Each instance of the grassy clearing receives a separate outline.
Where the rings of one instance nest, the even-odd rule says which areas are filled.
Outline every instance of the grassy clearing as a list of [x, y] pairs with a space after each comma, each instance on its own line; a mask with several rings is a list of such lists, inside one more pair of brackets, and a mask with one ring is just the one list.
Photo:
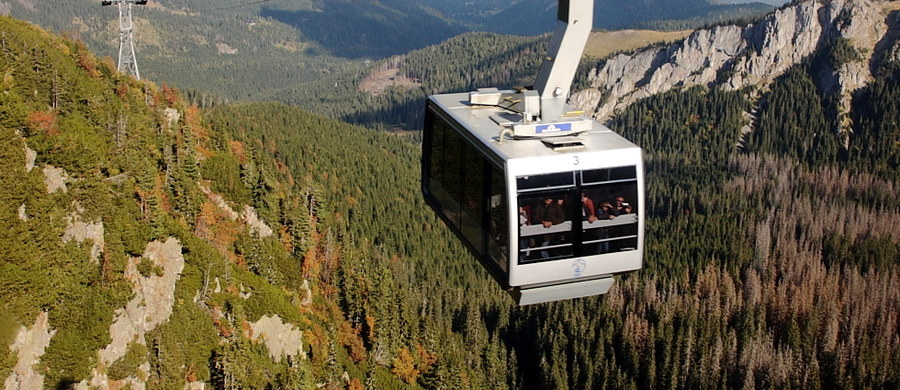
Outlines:
[[688, 30], [669, 32], [645, 30], [621, 30], [617, 31], [611, 31], [593, 32], [590, 37], [585, 49], [585, 55], [596, 58], [604, 58], [609, 55], [617, 52], [631, 50], [650, 45], [659, 42], [669, 42], [682, 39], [691, 33], [693, 30]]

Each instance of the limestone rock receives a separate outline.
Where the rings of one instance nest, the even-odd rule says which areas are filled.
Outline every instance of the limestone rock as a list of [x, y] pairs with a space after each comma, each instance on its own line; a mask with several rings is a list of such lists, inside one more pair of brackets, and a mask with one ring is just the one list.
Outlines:
[[26, 172], [30, 172], [34, 168], [37, 155], [36, 151], [29, 148], [26, 143], [24, 146], [25, 158], [26, 158], [25, 167]]
[[204, 194], [221, 210], [225, 212], [228, 218], [232, 221], [237, 220], [240, 215], [231, 208], [224, 199], [219, 195], [213, 192], [207, 187], [201, 185], [199, 187]]
[[247, 225], [250, 227], [251, 231], [257, 234], [261, 238], [269, 237], [273, 234], [273, 230], [266, 223], [259, 219], [255, 209], [251, 206], [245, 205], [241, 215]]
[[177, 124], [181, 117], [181, 114], [176, 109], [172, 108], [166, 108], [164, 111], [167, 121], [169, 128], [173, 127]]
[[29, 219], [26, 210], [26, 206], [23, 202], [18, 209], [17, 214], [19, 219], [23, 221], [27, 221]]
[[203, 382], [199, 381], [192, 381], [194, 382], [189, 382], [184, 385], [183, 390], [205, 390], [207, 385]]
[[[131, 259], [126, 266], [124, 277], [132, 283], [135, 296], [125, 307], [117, 310], [114, 321], [110, 328], [111, 343], [99, 352], [100, 363], [107, 367], [125, 355], [129, 342], [145, 343], [144, 335], [169, 319], [172, 312], [175, 299], [175, 286], [184, 267], [184, 259], [180, 242], [174, 238], [169, 238], [165, 242], [155, 241], [148, 244], [142, 257]], [[150, 261], [156, 266], [162, 269], [162, 275], [142, 276], [136, 267], [143, 261]]]
[[5, 390], [38, 390], [43, 388], [44, 377], [33, 369], [40, 362], [40, 358], [44, 353], [56, 331], [50, 329], [47, 312], [41, 312], [34, 323], [30, 328], [21, 327], [13, 343], [9, 348], [17, 355], [17, 363], [13, 368], [12, 373], [4, 382]]
[[256, 323], [250, 323], [251, 333], [249, 338], [254, 341], [259, 341], [261, 338], [269, 350], [271, 356], [276, 362], [280, 362], [283, 356], [294, 357], [299, 355], [304, 359], [307, 357], [302, 352], [303, 345], [302, 342], [302, 331], [298, 330], [293, 325], [283, 323], [282, 319], [277, 315], [271, 316], [264, 315]]
[[45, 183], [47, 187], [47, 193], [51, 194], [58, 191], [67, 192], [66, 182], [70, 179], [63, 168], [57, 168], [47, 164], [43, 169], [43, 172], [45, 176]]
[[897, 45], [886, 45], [885, 41], [896, 42], [896, 37], [889, 37], [891, 31], [896, 31], [896, 16], [887, 17], [880, 2], [868, 0], [834, 0], [824, 4], [811, 0], [773, 12], [758, 22], [745, 27], [721, 26], [696, 31], [680, 42], [661, 48], [651, 48], [628, 55], [620, 54], [608, 59], [589, 75], [591, 88], [571, 95], [571, 103], [578, 109], [592, 113], [598, 121], [605, 121], [620, 110], [638, 100], [679, 87], [704, 86], [735, 90], [753, 86], [764, 88], [787, 70], [805, 59], [830, 40], [843, 38], [867, 58], [842, 64], [838, 69], [821, 70], [822, 90], [840, 96], [842, 105], [849, 109], [849, 102], [853, 92], [865, 86], [873, 79], [870, 68], [870, 59], [900, 57]]
[[93, 241], [90, 254], [91, 261], [95, 263], [99, 263], [100, 255], [105, 246], [104, 231], [104, 226], [102, 221], [96, 222], [82, 222], [79, 215], [74, 213], [66, 218], [67, 222], [67, 226], [62, 238], [63, 242], [68, 242], [72, 240], [81, 243], [89, 239]]

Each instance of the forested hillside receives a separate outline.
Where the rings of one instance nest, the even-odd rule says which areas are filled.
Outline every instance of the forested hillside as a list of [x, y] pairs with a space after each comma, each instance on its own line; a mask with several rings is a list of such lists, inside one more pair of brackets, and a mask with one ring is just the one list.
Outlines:
[[506, 36], [489, 33], [466, 33], [439, 44], [381, 61], [364, 72], [341, 72], [316, 83], [296, 88], [287, 88], [268, 98], [274, 100], [298, 105], [320, 114], [377, 129], [418, 129], [423, 120], [422, 108], [424, 97], [435, 93], [462, 92], [485, 86], [509, 87], [531, 85], [542, 57], [546, 52], [547, 36], [535, 37]]
[[[221, 108], [210, 114], [217, 127], [244, 129], [246, 139], [260, 138], [275, 145], [289, 165], [303, 164], [307, 176], [324, 167], [334, 201], [332, 214], [349, 230], [342, 244], [374, 243], [386, 256], [394, 256], [392, 285], [406, 292], [393, 297], [403, 309], [390, 312], [378, 310], [371, 285], [377, 262], [335, 264], [341, 299], [348, 318], [412, 316], [388, 320], [392, 324], [410, 323], [425, 331], [424, 339], [435, 339], [435, 365], [417, 371], [414, 381], [422, 387], [621, 388], [775, 387], [780, 388], [833, 388], [892, 387], [898, 382], [898, 316], [900, 297], [898, 263], [900, 232], [892, 222], [900, 216], [900, 204], [894, 192], [897, 182], [878, 167], [840, 158], [807, 161], [777, 149], [745, 147], [752, 139], [742, 132], [751, 101], [749, 92], [726, 92], [698, 87], [673, 91], [645, 100], [619, 114], [611, 125], [646, 148], [648, 163], [648, 247], [645, 269], [622, 278], [610, 295], [514, 309], [500, 291], [492, 289], [485, 274], [467, 260], [439, 223], [422, 211], [419, 197], [407, 198], [416, 188], [415, 160], [393, 165], [386, 152], [373, 158], [345, 140], [329, 142], [295, 122], [278, 119], [291, 110], [281, 106]], [[898, 119], [891, 96], [899, 92], [891, 68], [885, 68], [864, 98], [877, 106], [858, 117], [870, 130], [859, 131], [888, 145], [897, 143], [889, 125]], [[816, 100], [816, 90], [782, 80], [770, 92], [790, 94], [790, 101]], [[766, 125], [788, 135], [798, 130], [787, 116]], [[882, 152], [863, 142], [861, 159], [878, 162]], [[463, 377], [451, 374], [460, 362], [469, 370]], [[794, 72], [809, 78], [808, 68], [799, 67]], [[814, 120], [829, 120], [811, 110]], [[886, 158], [896, 158], [897, 148], [892, 148]], [[318, 147], [339, 141], [342, 147]], [[887, 171], [897, 174], [895, 162]]]
[[404, 53], [437, 43], [467, 30], [464, 24], [451, 19], [417, 1], [401, 0], [384, 0], [376, 2], [364, 2], [349, 0], [326, 0], [319, 2], [320, 6], [312, 10], [289, 11], [276, 8], [262, 8], [260, 16], [280, 21], [294, 27], [305, 36], [310, 38], [334, 55], [351, 58], [379, 58]]
[[[365, 67], [363, 60], [351, 61], [331, 54], [331, 50], [290, 26], [268, 17], [261, 16], [262, 6], [276, 2], [262, 3], [233, 0], [187, 0], [151, 1], [144, 6], [133, 6], [136, 57], [142, 77], [163, 84], [177, 85], [181, 88], [196, 91], [197, 101], [214, 102], [252, 100], [288, 85], [310, 83], [334, 72]], [[118, 56], [118, 12], [115, 6], [103, 7], [95, 0], [71, 0], [61, 1], [18, 0], [7, 2], [13, 17], [34, 22], [45, 28], [83, 41], [90, 50], [101, 57], [108, 57], [115, 61]], [[279, 11], [294, 12], [312, 9], [313, 1], [277, 1]]]
[[[313, 388], [317, 383], [330, 388], [396, 388], [417, 380], [420, 371], [437, 370], [439, 344], [466, 350], [450, 331], [427, 334], [417, 305], [425, 289], [411, 300], [397, 298], [410, 293], [401, 252], [384, 249], [384, 241], [397, 242], [397, 228], [379, 237], [358, 235], [346, 222], [371, 233], [371, 212], [337, 214], [337, 205], [353, 203], [352, 197], [339, 196], [346, 180], [359, 179], [363, 171], [331, 171], [335, 161], [369, 160], [365, 173], [380, 172], [382, 178], [405, 174], [393, 183], [413, 188], [415, 148], [399, 140], [283, 106], [250, 107], [227, 126], [216, 120], [210, 125], [171, 88], [160, 88], [119, 75], [77, 43], [55, 37], [20, 22], [0, 17], [2, 35], [0, 129], [3, 133], [0, 212], [5, 228], [0, 236], [5, 251], [0, 264], [2, 303], [0, 374], [8, 388], [69, 388], [74, 385], [101, 388], [203, 388]], [[274, 142], [265, 142], [237, 124], [258, 115], [279, 121], [278, 134], [307, 134], [287, 144], [319, 147], [338, 141], [351, 149], [327, 148], [339, 155], [290, 149], [280, 154]], [[426, 216], [413, 191], [404, 191], [386, 222], [418, 232], [436, 220]], [[467, 269], [451, 272], [487, 286], [456, 245], [448, 252], [458, 254], [445, 266]], [[440, 358], [446, 372], [462, 381], [484, 378], [458, 360]], [[444, 256], [448, 250], [431, 250]]]

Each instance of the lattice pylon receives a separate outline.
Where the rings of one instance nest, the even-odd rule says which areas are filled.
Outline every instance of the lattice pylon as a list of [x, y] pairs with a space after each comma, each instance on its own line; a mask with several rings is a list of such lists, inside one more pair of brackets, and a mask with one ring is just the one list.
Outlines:
[[146, 0], [102, 0], [101, 5], [117, 5], [119, 13], [119, 44], [118, 63], [117, 68], [119, 72], [131, 74], [140, 81], [140, 75], [136, 58], [133, 37], [133, 28], [132, 5], [137, 4], [141, 5], [146, 4]]

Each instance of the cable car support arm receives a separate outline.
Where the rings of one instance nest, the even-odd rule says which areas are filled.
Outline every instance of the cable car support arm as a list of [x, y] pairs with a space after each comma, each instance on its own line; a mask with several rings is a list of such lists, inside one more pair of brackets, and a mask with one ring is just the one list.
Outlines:
[[[499, 117], [494, 120], [500, 125], [509, 128], [515, 137], [531, 137], [569, 135], [591, 129], [591, 119], [583, 117], [582, 113], [571, 111], [566, 102], [571, 91], [571, 86], [586, 44], [592, 29], [594, 0], [559, 0], [557, 24], [550, 42], [547, 55], [543, 59], [533, 90], [501, 91], [494, 88], [481, 89], [470, 93], [470, 103], [474, 105], [502, 106], [521, 116], [514, 119]], [[505, 136], [501, 134], [501, 143]]]

